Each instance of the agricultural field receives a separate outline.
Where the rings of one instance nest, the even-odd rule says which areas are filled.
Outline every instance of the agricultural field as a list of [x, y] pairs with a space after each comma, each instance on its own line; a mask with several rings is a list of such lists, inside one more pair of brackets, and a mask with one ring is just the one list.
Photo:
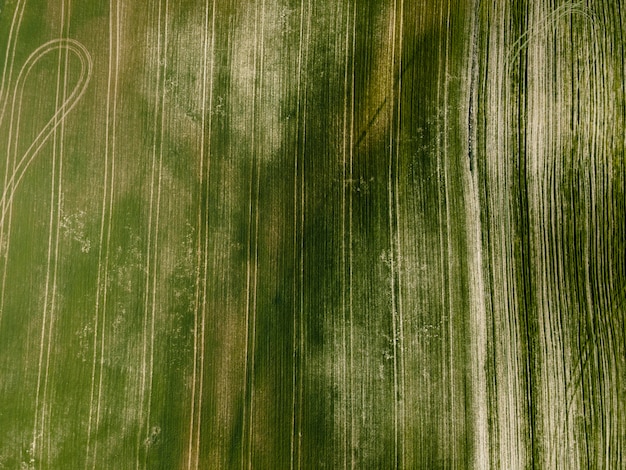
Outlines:
[[0, 469], [39, 470], [212, 469], [626, 469], [626, 7], [621, 0], [315, 0], [0, 0]]

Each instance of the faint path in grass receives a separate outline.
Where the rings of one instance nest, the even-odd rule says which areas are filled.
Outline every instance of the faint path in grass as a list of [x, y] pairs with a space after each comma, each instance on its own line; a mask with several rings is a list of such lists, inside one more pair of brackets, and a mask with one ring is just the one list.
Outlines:
[[215, 50], [216, 32], [216, 0], [206, 0], [204, 23], [201, 98], [201, 116], [200, 161], [199, 180], [206, 183], [206, 193], [200, 192], [198, 203], [196, 261], [197, 266], [194, 307], [193, 343], [194, 344], [193, 359], [192, 387], [190, 401], [190, 415], [187, 470], [198, 469], [200, 464], [201, 446], [206, 345], [206, 326], [208, 311], [209, 255], [209, 247], [211, 214], [202, 213], [202, 197], [208, 200], [210, 196], [211, 156], [211, 138], [213, 111]]
[[106, 333], [106, 325], [109, 287], [109, 276], [111, 241], [111, 234], [113, 226], [113, 208], [115, 185], [117, 141], [117, 114], [120, 59], [121, 0], [113, 0], [110, 5], [108, 26], [108, 59], [105, 132], [103, 186], [99, 234], [98, 267], [94, 312], [93, 343], [93, 354], [91, 370], [89, 409], [85, 455], [85, 468], [97, 469], [99, 441], [93, 435], [95, 430], [99, 429], [101, 421], [101, 409], [103, 393], [104, 367], [107, 342]]

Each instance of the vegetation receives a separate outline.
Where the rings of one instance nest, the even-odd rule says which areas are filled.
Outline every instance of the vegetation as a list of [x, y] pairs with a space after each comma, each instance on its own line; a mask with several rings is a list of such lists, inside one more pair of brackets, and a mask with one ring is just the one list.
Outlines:
[[626, 9], [620, 0], [409, 1], [251, 0], [5, 0], [0, 7], [0, 467], [10, 469], [343, 469], [622, 469], [626, 464], [626, 232], [625, 177], [626, 84], [623, 39]]

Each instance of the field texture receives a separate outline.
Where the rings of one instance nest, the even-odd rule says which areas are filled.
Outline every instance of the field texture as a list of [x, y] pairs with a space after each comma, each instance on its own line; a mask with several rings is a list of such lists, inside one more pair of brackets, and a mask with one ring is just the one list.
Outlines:
[[41, 0], [0, 0], [0, 469], [38, 470], [319, 469], [625, 469], [626, 463], [626, 5], [620, 0]]

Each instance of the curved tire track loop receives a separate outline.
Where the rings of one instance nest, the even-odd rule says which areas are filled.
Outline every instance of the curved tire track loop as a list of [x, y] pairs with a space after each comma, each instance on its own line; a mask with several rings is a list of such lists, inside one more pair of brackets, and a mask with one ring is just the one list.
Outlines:
[[5, 53], [5, 57], [4, 66], [2, 72], [2, 77], [0, 83], [0, 103], [2, 103], [0, 107], [0, 124], [1, 126], [6, 108], [7, 101], [5, 98], [5, 90], [8, 83], [10, 83], [13, 72], [13, 67], [15, 59], [16, 45], [23, 16], [25, 4], [25, 0], [18, 0], [14, 13], [11, 25]]
[[[90, 81], [93, 70], [93, 62], [87, 49], [80, 43], [74, 40], [65, 38], [54, 39], [45, 43], [32, 52], [21, 67], [15, 82], [12, 93], [12, 100], [8, 95], [4, 95], [5, 88], [10, 83], [14, 62], [15, 44], [17, 33], [13, 31], [19, 29], [19, 21], [23, 8], [16, 11], [9, 40], [10, 44], [7, 53], [7, 57], [12, 54], [11, 60], [4, 69], [2, 73], [2, 82], [0, 86], [0, 97], [2, 101], [0, 109], [0, 124], [9, 101], [11, 100], [10, 120], [5, 159], [7, 163], [4, 187], [0, 201], [1, 210], [0, 221], [0, 232], [4, 232], [6, 215], [10, 211], [15, 193], [24, 175], [42, 147], [58, 127], [63, 124], [66, 117], [83, 96]], [[53, 115], [44, 126], [18, 160], [19, 136], [22, 106], [25, 85], [30, 74], [36, 65], [49, 54], [58, 51], [65, 51], [72, 52], [79, 59], [81, 66], [80, 75], [70, 96], [58, 107]], [[38, 413], [41, 381], [37, 382], [37, 395], [35, 407]], [[34, 430], [33, 453], [35, 443], [39, 435], [36, 421]], [[13, 162], [13, 170], [9, 170], [10, 162]]]
[[26, 150], [15, 167], [12, 174], [5, 187], [0, 198], [0, 203], [2, 210], [0, 217], [0, 230], [4, 227], [5, 218], [18, 186], [30, 165], [48, 139], [78, 102], [85, 92], [93, 72], [93, 62], [87, 48], [77, 41], [72, 39], [54, 39], [43, 44], [30, 55], [20, 70], [15, 85], [11, 107], [9, 131], [6, 156], [9, 161], [13, 155], [15, 162], [17, 159], [19, 131], [24, 88], [27, 78], [37, 63], [49, 53], [60, 50], [66, 50], [74, 53], [80, 61], [81, 71], [77, 82], [69, 97], [63, 102]]

